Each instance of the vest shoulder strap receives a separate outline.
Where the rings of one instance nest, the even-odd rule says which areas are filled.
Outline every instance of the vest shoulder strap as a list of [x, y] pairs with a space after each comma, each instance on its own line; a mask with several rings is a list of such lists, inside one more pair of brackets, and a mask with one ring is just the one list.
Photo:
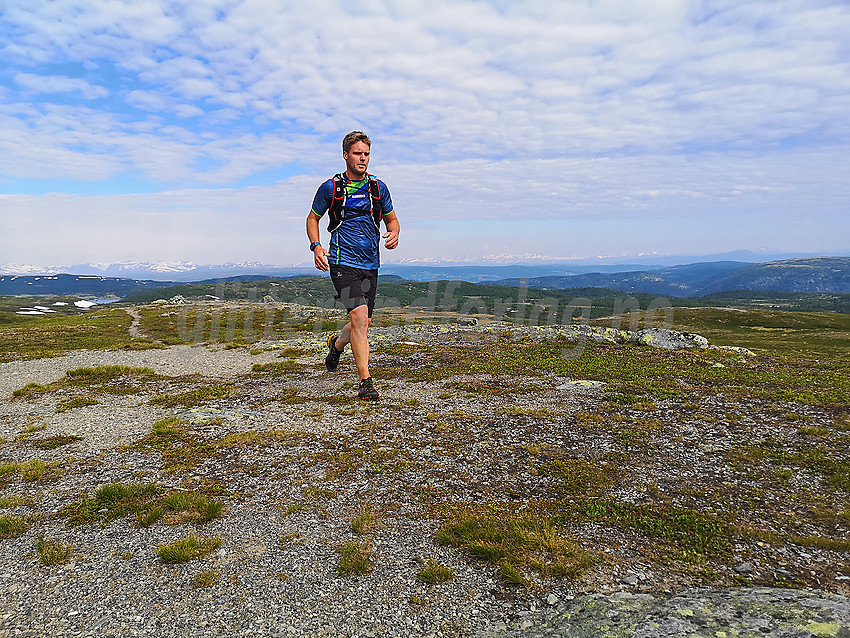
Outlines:
[[[349, 219], [367, 214], [371, 215], [374, 225], [379, 229], [383, 210], [380, 189], [377, 179], [372, 175], [367, 174], [368, 186], [370, 197], [370, 208], [368, 212], [349, 208], [345, 206], [347, 195], [347, 181], [342, 173], [338, 173], [333, 178], [333, 190], [332, 199], [328, 211], [329, 222], [328, 227], [328, 232], [332, 232], [339, 228], [345, 219]], [[348, 211], [356, 213], [353, 215], [346, 215]]]

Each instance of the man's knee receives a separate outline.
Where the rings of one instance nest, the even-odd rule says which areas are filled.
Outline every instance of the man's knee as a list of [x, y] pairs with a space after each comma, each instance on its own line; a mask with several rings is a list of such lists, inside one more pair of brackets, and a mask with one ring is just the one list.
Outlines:
[[350, 311], [349, 316], [353, 326], [356, 329], [367, 329], [371, 324], [371, 317], [369, 317], [368, 308], [367, 304], [365, 304], [358, 306]]

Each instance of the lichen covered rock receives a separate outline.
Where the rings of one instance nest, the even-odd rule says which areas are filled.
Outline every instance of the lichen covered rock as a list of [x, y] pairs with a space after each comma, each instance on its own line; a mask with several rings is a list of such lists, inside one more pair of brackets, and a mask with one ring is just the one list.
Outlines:
[[487, 634], [504, 638], [543, 638], [566, 636], [577, 638], [633, 638], [726, 638], [750, 636], [762, 636], [770, 638], [811, 638], [815, 636], [850, 638], [850, 598], [814, 591], [771, 588], [716, 588], [689, 590], [673, 596], [658, 597], [647, 594], [634, 595], [624, 592], [608, 596], [597, 594], [583, 596], [525, 619], [512, 628]]

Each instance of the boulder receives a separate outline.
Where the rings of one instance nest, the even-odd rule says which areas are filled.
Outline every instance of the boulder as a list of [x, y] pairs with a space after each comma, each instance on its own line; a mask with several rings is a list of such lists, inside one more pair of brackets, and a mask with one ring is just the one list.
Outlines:
[[709, 348], [709, 341], [704, 337], [697, 334], [659, 328], [647, 328], [634, 333], [632, 340], [636, 343], [667, 349], [704, 348]]

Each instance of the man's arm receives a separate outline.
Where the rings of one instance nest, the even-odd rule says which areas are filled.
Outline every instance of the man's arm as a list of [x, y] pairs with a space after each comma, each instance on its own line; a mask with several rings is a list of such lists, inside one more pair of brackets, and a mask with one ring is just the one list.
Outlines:
[[383, 218], [384, 220], [387, 232], [383, 236], [385, 239], [385, 247], [388, 249], [395, 249], [398, 244], [398, 239], [400, 228], [395, 212], [393, 212]]
[[[306, 228], [308, 237], [311, 243], [315, 243], [320, 241], [319, 217], [312, 211], [307, 215]], [[329, 270], [328, 259], [329, 252], [320, 245], [313, 250], [314, 256], [314, 263], [316, 268], [325, 272]]]

